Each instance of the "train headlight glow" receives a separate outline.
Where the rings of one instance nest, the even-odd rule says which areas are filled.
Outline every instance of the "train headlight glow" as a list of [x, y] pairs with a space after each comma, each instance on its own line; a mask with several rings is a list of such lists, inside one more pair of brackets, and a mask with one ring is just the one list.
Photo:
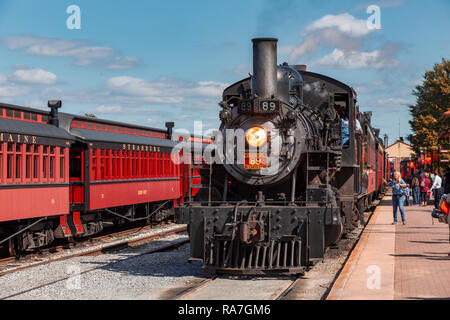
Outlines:
[[248, 143], [252, 146], [257, 147], [261, 146], [265, 143], [267, 142], [267, 134], [265, 130], [263, 128], [259, 127], [253, 127], [249, 129], [248, 129], [246, 133], [246, 139]]

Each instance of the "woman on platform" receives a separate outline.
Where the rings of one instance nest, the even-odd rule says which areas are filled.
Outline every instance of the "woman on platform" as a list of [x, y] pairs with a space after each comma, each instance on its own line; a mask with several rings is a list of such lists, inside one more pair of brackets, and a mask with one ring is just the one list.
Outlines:
[[427, 172], [425, 172], [423, 177], [420, 182], [420, 186], [421, 196], [422, 206], [427, 206], [429, 199], [428, 193], [431, 187], [431, 182], [429, 179], [429, 173]]
[[[405, 199], [404, 189], [407, 185], [406, 183], [402, 178], [400, 172], [395, 172], [392, 180], [389, 181], [388, 184], [392, 189], [392, 193], [393, 215], [393, 225], [397, 224], [397, 209], [401, 210], [400, 211], [403, 225], [407, 224], [405, 220], [404, 205]], [[385, 182], [386, 184], [386, 179]]]

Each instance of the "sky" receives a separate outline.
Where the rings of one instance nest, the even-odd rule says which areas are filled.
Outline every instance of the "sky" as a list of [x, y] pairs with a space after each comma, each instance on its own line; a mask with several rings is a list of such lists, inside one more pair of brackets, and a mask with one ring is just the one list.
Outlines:
[[[56, 99], [63, 101], [63, 111], [82, 115], [89, 113], [101, 118], [163, 128], [166, 121], [174, 121], [176, 128], [193, 129], [195, 120], [203, 120], [203, 129], [218, 127], [219, 102], [224, 88], [252, 73], [252, 37], [278, 37], [278, 63], [307, 64], [309, 70], [327, 75], [352, 86], [357, 92], [360, 111], [373, 111], [372, 124], [389, 136], [389, 144], [411, 133], [408, 105], [416, 101], [411, 91], [422, 82], [424, 74], [443, 58], [450, 59], [450, 2], [446, 0], [319, 1], [305, 0], [173, 0], [159, 1], [117, 0], [113, 1], [61, 0], [24, 1], [20, 0], [0, 0], [0, 102], [42, 109], [47, 109], [47, 100]], [[374, 11], [366, 12], [370, 4], [380, 7], [380, 28], [368, 28], [367, 21]], [[73, 5], [79, 6], [79, 19], [73, 19], [74, 11], [68, 9]], [[72, 28], [78, 21], [80, 28]]]

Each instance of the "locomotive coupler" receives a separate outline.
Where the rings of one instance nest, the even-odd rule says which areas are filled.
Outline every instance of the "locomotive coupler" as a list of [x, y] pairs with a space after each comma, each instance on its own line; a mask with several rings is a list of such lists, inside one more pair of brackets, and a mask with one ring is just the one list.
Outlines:
[[246, 222], [241, 222], [239, 226], [239, 231], [240, 241], [248, 245], [253, 244], [264, 241], [264, 231], [263, 224], [259, 221], [248, 221]]

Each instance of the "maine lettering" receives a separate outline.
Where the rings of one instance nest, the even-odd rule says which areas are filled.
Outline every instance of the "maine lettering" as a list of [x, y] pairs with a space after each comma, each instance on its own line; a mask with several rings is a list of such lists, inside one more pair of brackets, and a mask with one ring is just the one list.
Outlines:
[[35, 136], [24, 135], [18, 134], [0, 133], [0, 142], [22, 143], [32, 144], [36, 144], [37, 142], [37, 137]]

